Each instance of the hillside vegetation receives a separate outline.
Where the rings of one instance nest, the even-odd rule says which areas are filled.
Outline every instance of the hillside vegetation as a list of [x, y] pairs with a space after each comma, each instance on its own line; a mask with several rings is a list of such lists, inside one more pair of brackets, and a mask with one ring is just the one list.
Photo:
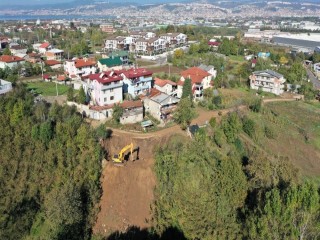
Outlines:
[[55, 104], [50, 107], [44, 102], [34, 103], [33, 99], [24, 86], [17, 86], [14, 91], [4, 97], [0, 97], [0, 160], [1, 164], [0, 175], [0, 239], [78, 239], [90, 239], [92, 225], [95, 219], [96, 207], [100, 194], [101, 150], [95, 134], [76, 112], [76, 110], [67, 106], [62, 107]]
[[200, 130], [192, 141], [186, 142], [177, 137], [173, 138], [170, 143], [159, 148], [156, 154], [156, 161], [155, 170], [158, 181], [156, 189], [156, 200], [154, 208], [154, 217], [155, 229], [160, 235], [168, 229], [174, 228], [181, 232], [186, 239], [319, 239], [320, 227], [319, 223], [320, 215], [319, 188], [315, 182], [304, 178], [306, 176], [315, 176], [318, 170], [309, 171], [308, 164], [320, 165], [318, 140], [320, 136], [319, 130], [313, 131], [319, 128], [319, 107], [308, 104], [294, 102], [267, 104], [262, 107], [251, 107], [251, 111], [245, 111], [234, 112], [224, 117], [217, 123], [212, 119], [209, 127]]

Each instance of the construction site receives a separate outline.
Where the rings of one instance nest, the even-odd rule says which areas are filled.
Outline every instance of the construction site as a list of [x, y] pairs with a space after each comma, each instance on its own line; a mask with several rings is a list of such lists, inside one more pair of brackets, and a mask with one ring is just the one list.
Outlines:
[[[111, 138], [104, 142], [104, 147], [108, 154], [108, 159], [103, 166], [102, 187], [103, 191], [100, 203], [100, 209], [94, 229], [94, 233], [106, 236], [118, 231], [125, 231], [132, 226], [136, 226], [142, 229], [147, 228], [151, 226], [151, 208], [154, 198], [154, 188], [156, 184], [156, 178], [153, 170], [154, 162], [154, 152], [156, 148], [169, 140], [170, 136], [175, 133], [181, 131], [178, 126], [157, 133], [143, 134], [126, 132], [119, 130], [114, 131]], [[123, 161], [119, 160], [123, 155]]]

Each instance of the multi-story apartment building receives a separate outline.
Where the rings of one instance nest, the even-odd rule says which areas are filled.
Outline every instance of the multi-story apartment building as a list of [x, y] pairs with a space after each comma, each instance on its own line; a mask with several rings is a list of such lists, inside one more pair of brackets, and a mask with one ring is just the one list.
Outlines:
[[166, 40], [159, 38], [155, 38], [147, 39], [141, 38], [137, 40], [136, 41], [135, 52], [141, 54], [150, 54], [159, 52], [164, 51], [166, 50], [167, 46]]
[[104, 32], [108, 33], [112, 33], [114, 32], [114, 28], [112, 24], [101, 24], [100, 27], [101, 31]]
[[159, 37], [167, 41], [169, 47], [175, 47], [184, 44], [186, 44], [188, 41], [187, 35], [182, 33], [167, 33], [162, 35]]
[[123, 50], [125, 46], [125, 39], [127, 38], [123, 37], [117, 36], [119, 37], [111, 37], [105, 40], [105, 49], [111, 51], [121, 49], [119, 50]]
[[141, 94], [145, 93], [152, 88], [152, 72], [147, 70], [144, 68], [133, 68], [126, 70], [122, 71], [123, 80], [124, 86], [124, 93], [129, 93], [132, 97], [136, 97]]
[[104, 72], [96, 74], [91, 74], [86, 78], [84, 88], [94, 105], [103, 106], [121, 102], [123, 99], [123, 76], [121, 75], [122, 71], [107, 71], [109, 72]]
[[278, 95], [282, 94], [284, 91], [284, 84], [286, 80], [282, 75], [274, 71], [270, 70], [266, 69], [268, 70], [256, 71], [252, 73], [249, 78], [250, 80], [250, 88], [256, 90], [260, 89], [265, 92], [269, 92]]
[[78, 79], [84, 76], [96, 73], [97, 68], [96, 67], [96, 63], [94, 60], [90, 60], [85, 58], [83, 59], [67, 60], [64, 64], [64, 69], [67, 75], [71, 78], [78, 78]]

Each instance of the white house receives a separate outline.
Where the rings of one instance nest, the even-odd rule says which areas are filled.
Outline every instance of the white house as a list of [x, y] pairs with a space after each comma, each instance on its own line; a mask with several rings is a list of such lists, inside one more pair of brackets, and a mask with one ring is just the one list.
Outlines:
[[186, 44], [188, 40], [187, 35], [182, 33], [167, 33], [162, 35], [161, 34], [160, 38], [165, 39], [167, 43], [168, 43], [170, 47], [175, 47], [184, 44]]
[[202, 64], [198, 67], [201, 69], [207, 72], [211, 75], [213, 79], [215, 79], [217, 75], [217, 70], [215, 70], [214, 66], [210, 65], [206, 65]]
[[84, 87], [85, 90], [90, 97], [91, 100], [94, 105], [103, 106], [121, 102], [123, 99], [123, 78], [120, 71], [108, 71], [110, 72], [105, 72], [94, 74], [88, 75], [85, 81], [86, 83]]
[[[44, 54], [49, 50], [53, 49], [52, 48], [51, 44], [49, 42], [45, 42], [41, 44], [38, 48], [39, 49], [35, 49], [39, 51], [39, 53]], [[35, 44], [34, 47], [37, 47]]]
[[0, 67], [1, 69], [5, 69], [7, 67], [11, 69], [14, 67], [18, 66], [20, 63], [21, 65], [25, 63], [25, 60], [22, 58], [15, 56], [7, 55], [3, 55], [1, 56], [0, 57]]
[[313, 66], [315, 73], [317, 76], [320, 76], [320, 61], [319, 63], [315, 63]]
[[64, 69], [67, 75], [71, 78], [78, 78], [78, 79], [84, 76], [96, 73], [97, 68], [96, 67], [96, 63], [95, 61], [84, 58], [85, 59], [81, 59], [67, 60], [64, 64]]
[[0, 79], [0, 95], [3, 94], [4, 94], [12, 90], [12, 83], [4, 80]]
[[49, 50], [45, 52], [45, 57], [46, 55], [47, 60], [55, 60], [60, 61], [62, 60], [64, 51], [59, 49], [52, 49], [50, 50]]
[[18, 45], [10, 47], [10, 52], [11, 50], [12, 55], [25, 54], [26, 54], [27, 50], [27, 48], [25, 47], [19, 46], [21, 45]]
[[274, 71], [267, 69], [268, 70], [256, 71], [252, 73], [249, 78], [250, 80], [250, 88], [256, 90], [260, 89], [265, 92], [269, 92], [278, 95], [282, 94], [284, 91], [284, 84], [286, 80], [282, 75]]
[[154, 88], [158, 89], [159, 91], [167, 94], [170, 95], [174, 96], [175, 93], [176, 95], [177, 86], [178, 85], [174, 82], [170, 80], [165, 80], [158, 78], [154, 78]]
[[194, 100], [201, 100], [203, 97], [203, 90], [212, 87], [211, 80], [212, 82], [212, 76], [208, 72], [201, 69], [197, 67], [193, 67], [181, 72], [181, 77], [179, 83], [178, 81], [177, 95], [180, 99], [181, 97], [184, 83], [187, 78], [191, 79], [192, 91]]

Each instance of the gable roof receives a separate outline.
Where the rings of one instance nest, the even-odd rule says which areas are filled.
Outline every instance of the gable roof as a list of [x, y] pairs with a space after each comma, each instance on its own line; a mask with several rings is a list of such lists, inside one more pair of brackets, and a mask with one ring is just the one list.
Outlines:
[[272, 70], [266, 69], [268, 70], [256, 71], [252, 73], [255, 75], [266, 75], [264, 74], [270, 75], [277, 78], [282, 78], [283, 76], [283, 75], [276, 72]]
[[95, 80], [102, 84], [104, 84], [119, 81], [123, 80], [123, 77], [121, 75], [121, 71], [108, 71], [104, 72], [95, 74], [91, 74], [87, 77], [92, 81]]
[[74, 59], [75, 67], [78, 68], [90, 66], [94, 66], [96, 63], [96, 62], [91, 60], [85, 59], [76, 59], [75, 61]]
[[119, 107], [122, 107], [124, 109], [129, 109], [142, 107], [143, 105], [142, 101], [138, 100], [134, 101], [125, 101], [119, 105], [121, 106]]
[[123, 73], [126, 77], [130, 79], [143, 76], [150, 76], [154, 73], [144, 68], [132, 68], [130, 69], [129, 69], [125, 71], [123, 71]]
[[109, 67], [118, 66], [122, 65], [122, 62], [120, 57], [112, 57], [108, 58], [100, 59], [99, 62], [100, 64], [105, 65]]
[[24, 61], [24, 59], [20, 57], [16, 56], [7, 55], [4, 55], [0, 56], [0, 61], [3, 62], [9, 63], [13, 62], [17, 62]]
[[199, 67], [201, 69], [208, 72], [212, 69], [214, 69], [214, 66], [210, 65], [208, 65], [200, 64]]
[[197, 67], [193, 67], [181, 72], [181, 74], [186, 80], [186, 78], [190, 78], [192, 82], [192, 84], [199, 83], [201, 83], [204, 78], [212, 75], [209, 74], [209, 73]]
[[153, 79], [155, 80], [155, 83], [154, 84], [158, 86], [162, 87], [168, 84], [171, 85], [175, 86], [177, 85], [176, 83], [172, 81], [167, 79], [165, 80], [158, 78]]
[[45, 64], [49, 66], [52, 66], [57, 65], [62, 63], [56, 60], [47, 60], [46, 59]]
[[46, 43], [42, 43], [39, 47], [40, 48], [47, 48], [51, 45], [50, 44], [49, 42], [44, 42]]

